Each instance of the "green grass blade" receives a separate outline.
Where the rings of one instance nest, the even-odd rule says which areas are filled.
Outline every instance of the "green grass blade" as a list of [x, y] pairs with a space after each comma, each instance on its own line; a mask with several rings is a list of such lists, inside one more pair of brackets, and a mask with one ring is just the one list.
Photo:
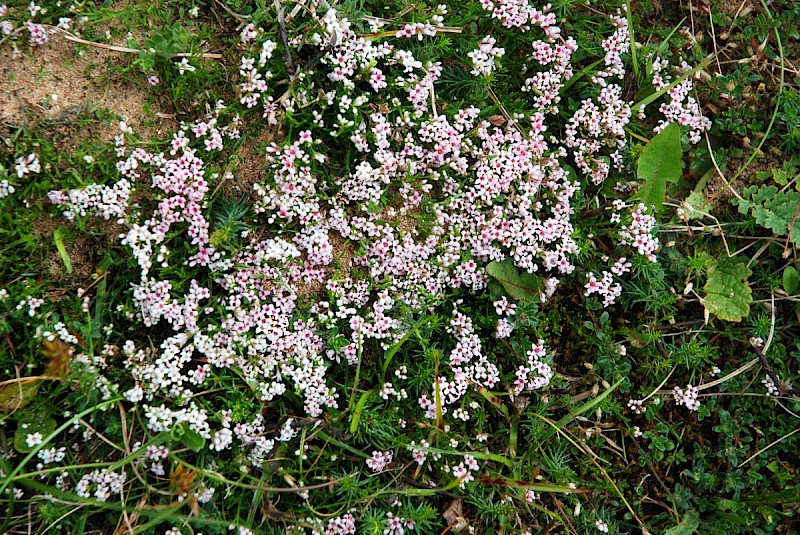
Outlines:
[[621, 385], [625, 378], [622, 378], [615, 383], [609, 388], [593, 399], [583, 405], [576, 410], [565, 416], [555, 423], [555, 427], [550, 429], [541, 437], [540, 441], [543, 443], [553, 436], [557, 431], [563, 428], [578, 416], [593, 409], [599, 404]]
[[63, 241], [64, 235], [66, 231], [63, 227], [57, 228], [54, 233], [54, 238], [55, 244], [63, 263], [64, 263], [67, 274], [71, 274], [73, 271], [73, 269], [70, 258]]

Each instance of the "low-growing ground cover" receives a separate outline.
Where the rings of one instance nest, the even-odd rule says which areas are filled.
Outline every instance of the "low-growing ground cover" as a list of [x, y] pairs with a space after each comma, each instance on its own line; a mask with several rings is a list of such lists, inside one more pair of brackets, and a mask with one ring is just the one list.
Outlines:
[[147, 3], [10, 3], [0, 6], [1, 115], [0, 176], [0, 490], [2, 533], [244, 533], [797, 533], [798, 330], [799, 120], [797, 56], [800, 4], [790, 2], [688, 3], [470, 1], [447, 4], [215, 1]]

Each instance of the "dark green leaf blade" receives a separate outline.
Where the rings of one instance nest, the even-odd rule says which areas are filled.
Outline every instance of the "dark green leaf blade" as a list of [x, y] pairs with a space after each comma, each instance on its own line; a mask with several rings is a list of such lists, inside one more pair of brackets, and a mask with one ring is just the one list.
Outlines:
[[784, 269], [783, 276], [783, 287], [787, 294], [792, 295], [796, 294], [798, 289], [800, 286], [800, 277], [798, 273], [797, 269], [792, 266], [788, 266]]
[[487, 265], [487, 273], [501, 284], [506, 292], [513, 297], [525, 301], [531, 301], [538, 300], [541, 290], [541, 285], [540, 278], [536, 275], [525, 272], [521, 273], [514, 264], [512, 258], [507, 258], [500, 262], [494, 261]]
[[680, 179], [682, 172], [682, 156], [680, 136], [680, 128], [676, 123], [672, 123], [650, 140], [644, 148], [639, 158], [637, 166], [638, 178], [643, 183], [640, 189], [629, 200], [639, 200], [648, 206], [655, 206], [656, 210], [661, 210], [666, 194], [666, 186], [668, 182], [674, 183]]

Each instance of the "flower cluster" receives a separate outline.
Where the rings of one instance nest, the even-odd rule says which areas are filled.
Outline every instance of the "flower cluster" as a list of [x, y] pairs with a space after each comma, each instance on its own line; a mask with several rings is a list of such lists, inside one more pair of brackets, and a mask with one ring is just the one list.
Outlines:
[[[673, 122], [681, 126], [688, 127], [689, 131], [689, 139], [692, 144], [699, 143], [703, 132], [708, 131], [711, 127], [711, 121], [701, 113], [699, 104], [694, 97], [690, 96], [693, 91], [693, 83], [690, 78], [686, 78], [666, 92], [670, 100], [661, 104], [659, 110], [664, 116], [653, 130], [657, 133]], [[652, 62], [652, 80], [655, 90], [661, 90], [671, 85], [672, 77], [666, 70], [669, 65], [668, 62], [657, 56]], [[689, 65], [684, 61], [678, 70], [681, 75], [691, 69]]]
[[534, 347], [526, 353], [527, 359], [526, 364], [519, 367], [516, 374], [517, 378], [513, 385], [514, 393], [518, 395], [526, 390], [538, 390], [547, 386], [553, 378], [553, 371], [550, 365], [543, 360], [546, 356], [546, 351], [544, 347], [544, 340], [539, 339]]
[[43, 448], [37, 453], [37, 457], [40, 459], [41, 463], [39, 463], [39, 469], [44, 465], [61, 462], [66, 456], [66, 447], [53, 447], [49, 448]]
[[367, 459], [366, 464], [374, 473], [378, 473], [384, 471], [391, 463], [393, 459], [393, 455], [391, 451], [382, 452], [378, 451], [373, 451], [371, 458]]
[[21, 178], [30, 173], [35, 174], [41, 172], [41, 166], [38, 157], [34, 152], [25, 156], [21, 156], [16, 159], [15, 168], [17, 177]]
[[655, 261], [655, 253], [660, 246], [658, 238], [654, 235], [653, 230], [656, 224], [655, 217], [649, 214], [646, 214], [647, 208], [643, 203], [639, 203], [631, 212], [631, 223], [622, 226], [619, 235], [621, 244], [633, 246], [638, 254], [645, 256], [649, 261]]
[[501, 316], [498, 320], [496, 327], [496, 333], [497, 338], [508, 338], [513, 331], [514, 325], [510, 320], [516, 313], [516, 305], [509, 302], [507, 298], [504, 296], [498, 300], [493, 302], [496, 313]]
[[648, 399], [650, 404], [656, 405], [660, 403], [660, 397], [655, 397], [650, 400], [648, 395], [648, 398], [637, 400], [638, 399], [630, 399], [627, 404], [628, 409], [634, 413], [638, 415], [643, 414], [647, 408], [645, 404], [648, 403]]
[[560, 28], [555, 26], [556, 18], [554, 13], [548, 13], [550, 5], [546, 5], [541, 11], [535, 8], [526, 0], [501, 0], [497, 1], [489, 0], [481, 0], [481, 4], [484, 9], [490, 11], [492, 18], [499, 19], [504, 27], [516, 27], [526, 32], [533, 26], [539, 26], [546, 32], [549, 38], [557, 37], [560, 33]]
[[682, 405], [693, 411], [697, 411], [701, 405], [698, 399], [699, 390], [691, 385], [687, 385], [685, 390], [677, 386], [674, 387], [672, 392], [674, 399], [677, 404]]
[[454, 476], [460, 480], [459, 485], [462, 489], [470, 482], [474, 480], [473, 472], [479, 471], [480, 466], [473, 456], [469, 455], [465, 455], [464, 460], [456, 466], [451, 468], [451, 471]]
[[[0, 36], [13, 37], [25, 31], [28, 37], [28, 45], [32, 47], [46, 44], [51, 36], [58, 28], [69, 31], [74, 21], [71, 16], [64, 16], [58, 17], [58, 14], [73, 15], [82, 7], [80, 3], [72, 3], [67, 6], [61, 2], [51, 3], [45, 3], [45, 7], [31, 0], [23, 11], [24, 1], [17, 4], [15, 12], [6, 5], [0, 5]], [[50, 14], [51, 25], [47, 24], [43, 17], [49, 14], [52, 8], [57, 14]]]
[[780, 394], [780, 390], [773, 379], [771, 375], [767, 374], [761, 382], [765, 385], [767, 392], [767, 396], [776, 396]]
[[386, 522], [386, 527], [383, 532], [384, 535], [404, 535], [406, 529], [411, 530], [415, 529], [415, 522], [396, 515], [388, 511], [386, 514], [387, 519]]
[[98, 184], [92, 184], [84, 188], [71, 190], [67, 192], [61, 191], [52, 191], [48, 193], [48, 198], [52, 203], [67, 207], [62, 213], [69, 220], [89, 214], [95, 214], [107, 220], [112, 218], [117, 219], [125, 215], [131, 193], [131, 183], [124, 177], [112, 186], [105, 186]]
[[495, 47], [496, 41], [492, 36], [485, 36], [479, 43], [479, 48], [467, 54], [471, 60], [473, 65], [472, 74], [476, 76], [486, 76], [495, 70], [495, 59], [501, 57], [505, 54], [505, 50], [499, 47]]
[[85, 498], [92, 497], [102, 502], [106, 501], [114, 494], [120, 493], [126, 480], [126, 474], [123, 470], [119, 473], [102, 470], [96, 470], [83, 476], [76, 486], [75, 491], [77, 495]]
[[348, 535], [356, 533], [356, 519], [352, 513], [347, 513], [347, 514], [330, 519], [324, 532], [324, 535]]
[[[329, 370], [359, 366], [372, 348], [388, 349], [410, 333], [415, 317], [451, 303], [437, 369], [420, 392], [406, 366], [398, 366], [391, 381], [382, 380], [375, 389], [383, 400], [406, 398], [412, 392], [421, 410], [402, 419], [447, 417], [461, 425], [482, 409], [473, 392], [510, 384], [515, 395], [546, 389], [555, 374], [542, 338], [504, 370], [493, 349], [526, 321], [510, 297], [497, 297], [486, 265], [503, 262], [541, 283], [533, 295], [546, 303], [564, 279], [585, 281], [586, 295], [597, 293], [608, 307], [622, 294], [618, 279], [631, 270], [630, 251], [654, 260], [659, 244], [647, 206], [615, 201], [609, 220], [619, 228], [614, 247], [629, 247], [601, 259], [609, 269], [581, 272], [576, 264], [585, 243], [576, 226], [584, 186], [599, 185], [620, 162], [631, 109], [617, 80], [625, 75], [621, 57], [631, 46], [625, 17], [614, 17], [615, 33], [604, 42], [604, 69], [591, 80], [596, 92], [569, 115], [562, 139], [554, 137], [562, 89], [571, 77], [576, 40], [562, 37], [553, 14], [517, 0], [483, 0], [480, 4], [505, 26], [542, 32], [533, 42], [522, 91], [530, 98], [529, 112], [516, 114], [499, 126], [482, 118], [478, 107], [438, 108], [434, 88], [444, 68], [413, 41], [430, 39], [442, 28], [441, 6], [428, 21], [402, 25], [391, 44], [380, 36], [359, 36], [335, 8], [288, 41], [309, 48], [308, 69], [290, 73], [292, 89], [279, 98], [273, 78], [284, 66], [274, 53], [278, 45], [252, 23], [242, 29], [238, 87], [242, 97], [230, 107], [260, 113], [274, 125], [282, 114], [298, 125], [290, 138], [267, 146], [264, 171], [252, 188], [254, 218], [261, 228], [227, 241], [211, 230], [218, 204], [211, 191], [221, 178], [210, 171], [210, 160], [240, 135], [241, 118], [219, 101], [203, 119], [182, 124], [163, 153], [126, 146], [127, 124], [116, 139], [117, 181], [49, 194], [69, 219], [94, 214], [127, 226], [120, 241], [130, 249], [139, 271], [129, 290], [130, 306], [121, 308], [131, 322], [161, 336], [153, 345], [127, 340], [120, 351], [130, 380], [122, 396], [141, 406], [148, 430], [156, 434], [191, 430], [205, 438], [211, 454], [236, 455], [243, 468], [264, 466], [280, 445], [296, 439], [302, 424], [290, 417], [279, 425], [259, 414], [247, 416], [197, 399], [219, 378], [247, 388], [263, 404], [288, 395], [301, 399], [303, 418], [317, 419], [340, 402]], [[469, 55], [475, 77], [491, 74], [506, 51], [487, 35]], [[124, 475], [91, 473], [81, 479], [80, 491], [105, 498], [122, 486]], [[490, 292], [497, 318], [494, 341], [472, 314], [470, 300]], [[443, 456], [423, 440], [407, 448], [420, 469]], [[458, 465], [440, 465], [467, 485], [480, 465], [468, 454]], [[152, 448], [142, 460], [151, 472], [163, 476], [167, 448]], [[354, 533], [356, 520], [351, 513], [329, 520], [324, 533]], [[374, 451], [365, 464], [375, 474], [386, 471], [394, 459], [392, 451]], [[328, 144], [347, 148], [348, 167], [332, 174], [332, 156]], [[389, 513], [385, 533], [404, 533], [414, 522]], [[37, 158], [18, 159], [18, 176], [40, 170]], [[136, 190], [146, 193], [144, 206], [130, 205]], [[33, 316], [40, 303], [31, 298], [25, 304]], [[680, 399], [697, 401], [690, 386]], [[644, 402], [632, 402], [631, 409], [639, 412]], [[178, 69], [194, 69], [185, 58]], [[453, 294], [473, 297], [452, 302]], [[293, 451], [303, 460], [304, 446]]]
[[16, 305], [16, 310], [21, 310], [27, 307], [27, 313], [31, 318], [35, 315], [37, 310], [44, 304], [44, 299], [36, 298], [32, 296], [27, 296]]
[[417, 23], [412, 23], [404, 25], [404, 27], [397, 31], [396, 36], [400, 38], [409, 38], [416, 37], [421, 41], [426, 36], [435, 36], [437, 28], [433, 25], [419, 22]]
[[[621, 151], [626, 145], [626, 137], [625, 128], [632, 116], [631, 105], [622, 98], [623, 90], [622, 85], [608, 82], [613, 78], [621, 79], [626, 75], [621, 55], [628, 52], [631, 45], [626, 17], [615, 16], [611, 18], [618, 29], [610, 37], [603, 41], [602, 45], [606, 53], [604, 60], [606, 68], [598, 73], [592, 80], [602, 87], [596, 100], [584, 99], [581, 103], [581, 107], [573, 114], [566, 131], [565, 146], [571, 150], [574, 159], [580, 171], [589, 176], [593, 184], [601, 184], [607, 177], [610, 170], [608, 159], [620, 168], [622, 159]], [[604, 147], [610, 151], [609, 157], [604, 157], [603, 152]]]

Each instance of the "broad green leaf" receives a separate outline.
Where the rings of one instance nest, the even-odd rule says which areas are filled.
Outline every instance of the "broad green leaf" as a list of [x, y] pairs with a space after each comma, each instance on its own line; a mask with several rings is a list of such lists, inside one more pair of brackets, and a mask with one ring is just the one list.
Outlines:
[[514, 264], [512, 258], [507, 258], [501, 262], [495, 261], [488, 264], [486, 269], [488, 274], [499, 282], [510, 296], [525, 301], [533, 301], [539, 299], [541, 288], [540, 276], [525, 272], [521, 273]]
[[0, 411], [12, 411], [24, 407], [29, 404], [31, 400], [35, 397], [42, 382], [37, 380], [23, 383], [12, 383], [0, 388]]
[[680, 179], [682, 172], [681, 134], [679, 125], [671, 123], [651, 140], [644, 148], [639, 158], [637, 166], [638, 178], [643, 183], [640, 189], [632, 196], [630, 200], [639, 200], [648, 206], [654, 205], [657, 211], [661, 209], [666, 195], [666, 182], [676, 182]]
[[626, 329], [626, 334], [627, 338], [633, 347], [641, 348], [646, 346], [656, 338], [652, 335], [645, 332], [639, 332], [633, 329], [628, 328], [630, 329]]
[[704, 287], [704, 305], [707, 310], [722, 320], [738, 322], [748, 315], [750, 306], [753, 300], [751, 288], [747, 280], [752, 273], [743, 261], [727, 257], [723, 257], [718, 260], [712, 260], [707, 272], [707, 281]]
[[800, 192], [796, 191], [780, 192], [776, 186], [763, 186], [759, 188], [752, 186], [745, 189], [743, 193], [744, 199], [732, 199], [732, 203], [738, 206], [739, 212], [743, 214], [750, 213], [758, 224], [771, 230], [778, 236], [785, 236], [790, 233], [788, 228], [792, 225], [791, 240], [796, 246], [800, 246], [800, 217], [795, 218], [800, 206]]
[[186, 426], [180, 439], [184, 446], [195, 452], [201, 451], [206, 446], [206, 439], [198, 433]]
[[797, 293], [798, 287], [800, 287], [800, 278], [797, 269], [792, 266], [788, 266], [784, 269], [783, 276], [783, 287], [787, 294], [792, 295]]
[[690, 535], [696, 532], [699, 526], [699, 518], [696, 512], [692, 511], [688, 511], [680, 523], [680, 524], [666, 531], [664, 535]]
[[33, 435], [37, 433], [41, 434], [41, 439], [48, 437], [56, 428], [56, 422], [53, 418], [37, 419], [31, 419], [20, 421], [14, 435], [14, 448], [21, 453], [27, 453], [37, 446], [37, 443], [29, 446], [27, 440], [29, 435]]

